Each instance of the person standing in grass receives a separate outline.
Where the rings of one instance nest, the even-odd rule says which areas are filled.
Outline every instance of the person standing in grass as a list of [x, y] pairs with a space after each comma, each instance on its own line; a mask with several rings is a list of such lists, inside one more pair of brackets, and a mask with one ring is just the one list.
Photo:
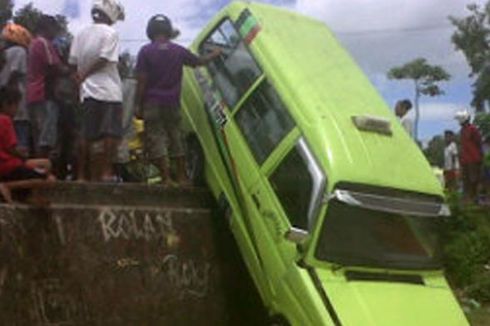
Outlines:
[[147, 35], [151, 42], [143, 47], [139, 52], [136, 65], [138, 83], [135, 104], [138, 109], [138, 115], [144, 119], [145, 129], [145, 146], [151, 162], [159, 169], [163, 185], [170, 185], [174, 183], [171, 176], [169, 164], [169, 159], [175, 164], [176, 180], [181, 186], [189, 185], [186, 169], [186, 164], [183, 141], [180, 126], [181, 120], [180, 103], [182, 78], [184, 66], [195, 67], [205, 65], [213, 60], [221, 54], [220, 50], [216, 49], [206, 56], [197, 56], [185, 48], [171, 41], [180, 34], [174, 29], [169, 18], [163, 15], [157, 15], [151, 18], [147, 26]]
[[470, 122], [471, 116], [467, 109], [456, 113], [455, 119], [461, 124], [460, 139], [461, 137], [460, 159], [464, 196], [466, 202], [471, 202], [476, 203], [478, 200], [478, 193], [482, 178], [482, 164], [483, 158], [482, 137], [477, 127]]
[[444, 161], [444, 176], [445, 188], [449, 191], [456, 191], [458, 183], [459, 163], [459, 158], [457, 145], [455, 140], [455, 136], [454, 132], [450, 130], [445, 130], [445, 138]]

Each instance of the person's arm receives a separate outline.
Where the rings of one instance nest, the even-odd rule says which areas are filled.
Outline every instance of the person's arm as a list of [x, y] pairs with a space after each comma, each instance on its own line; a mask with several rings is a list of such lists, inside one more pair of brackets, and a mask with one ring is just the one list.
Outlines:
[[220, 48], [215, 48], [208, 54], [203, 56], [199, 56], [198, 58], [198, 62], [197, 66], [202, 66], [206, 65], [211, 62], [222, 54], [222, 49]]
[[27, 153], [20, 151], [19, 150], [16, 146], [15, 146], [11, 148], [6, 151], [11, 155], [20, 159], [24, 161], [28, 159]]
[[15, 130], [12, 121], [3, 118], [0, 122], [0, 147], [6, 149], [7, 153], [15, 157], [25, 160], [26, 156], [22, 152], [18, 151], [17, 146], [17, 140]]
[[19, 84], [23, 82], [26, 76], [27, 72], [27, 52], [24, 48], [19, 48], [15, 52], [12, 58], [11, 62], [9, 62], [10, 70], [10, 76], [7, 82], [7, 86], [16, 88]]
[[473, 127], [472, 138], [475, 144], [479, 149], [482, 156], [483, 156], [483, 146], [482, 139], [481, 135], [479, 131], [476, 127]]
[[97, 59], [84, 71], [79, 71], [79, 78], [81, 83], [87, 78], [105, 68], [108, 64], [113, 63], [118, 63], [119, 57], [119, 39], [116, 31], [111, 30], [106, 33], [103, 39], [100, 49], [99, 55]]
[[54, 48], [51, 42], [43, 41], [43, 46], [45, 53], [45, 57], [48, 73], [49, 75], [54, 76], [59, 76], [68, 75], [69, 71], [68, 67], [63, 64], [57, 52]]
[[186, 66], [194, 67], [193, 68], [201, 66], [204, 66], [211, 62], [222, 54], [222, 49], [218, 48], [214, 48], [209, 54], [201, 56], [198, 56], [194, 54], [190, 51], [184, 48], [181, 49], [183, 49], [184, 63]]
[[458, 151], [457, 147], [455, 143], [452, 143], [452, 152], [451, 150], [452, 165], [454, 170], [459, 170], [459, 166]]
[[137, 82], [135, 98], [134, 102], [135, 108], [135, 115], [138, 119], [142, 119], [143, 117], [143, 100], [144, 96], [147, 86], [147, 77], [146, 73], [141, 72], [137, 74]]
[[137, 58], [135, 70], [136, 70], [136, 80], [137, 82], [136, 87], [136, 91], [134, 100], [135, 112], [135, 116], [139, 119], [143, 119], [143, 105], [144, 97], [148, 84], [148, 72], [151, 68], [147, 60], [147, 56], [145, 54], [145, 48], [142, 48], [139, 52]]
[[94, 63], [91, 65], [84, 71], [79, 72], [78, 79], [78, 81], [80, 84], [84, 82], [88, 77], [96, 73], [101, 70], [107, 65], [111, 62], [105, 58], [100, 57], [96, 59]]

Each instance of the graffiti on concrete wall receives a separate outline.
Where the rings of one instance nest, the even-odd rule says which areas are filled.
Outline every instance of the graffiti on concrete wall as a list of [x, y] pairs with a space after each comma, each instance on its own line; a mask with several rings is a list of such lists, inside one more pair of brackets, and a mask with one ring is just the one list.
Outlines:
[[32, 285], [32, 298], [33, 300], [36, 319], [41, 325], [72, 325], [84, 319], [85, 311], [85, 307], [81, 300], [78, 300], [66, 290], [61, 280], [56, 278], [51, 278], [35, 282]]
[[206, 296], [209, 288], [211, 265], [207, 262], [198, 262], [191, 259], [186, 260], [182, 259], [175, 255], [167, 255], [162, 262], [161, 269], [166, 277], [168, 282], [180, 292], [180, 298], [183, 299], [188, 296], [194, 296], [192, 297], [202, 298]]
[[163, 213], [159, 212], [148, 212], [137, 214], [136, 210], [129, 210], [104, 208], [100, 213], [98, 218], [105, 242], [118, 239], [131, 240], [143, 239], [149, 241], [160, 239], [164, 238], [169, 246], [173, 246], [178, 240], [177, 233], [173, 225], [172, 212], [167, 212]]
[[212, 265], [206, 261], [199, 261], [192, 259], [184, 259], [175, 254], [168, 254], [162, 259], [160, 263], [139, 261], [133, 258], [125, 258], [117, 260], [116, 265], [118, 269], [127, 271], [132, 270], [144, 271], [149, 273], [153, 278], [159, 278], [170, 288], [178, 292], [179, 299], [183, 300], [190, 297], [197, 298], [203, 298], [207, 296], [210, 286]]

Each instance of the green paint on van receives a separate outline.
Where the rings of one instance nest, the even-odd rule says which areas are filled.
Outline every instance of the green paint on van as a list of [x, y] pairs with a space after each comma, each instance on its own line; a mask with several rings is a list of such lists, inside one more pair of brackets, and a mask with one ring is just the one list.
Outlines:
[[[188, 134], [198, 139], [205, 154], [205, 172], [208, 185], [224, 210], [248, 268], [265, 305], [272, 316], [279, 316], [292, 325], [467, 325], [466, 319], [445, 279], [440, 263], [436, 228], [447, 212], [441, 187], [425, 158], [365, 75], [327, 27], [319, 21], [266, 4], [234, 2], [217, 14], [191, 46], [197, 52], [216, 46], [223, 47], [223, 56], [197, 73], [185, 70], [183, 97], [184, 120]], [[222, 94], [219, 115], [202, 86], [209, 83]], [[255, 25], [261, 27], [250, 45], [246, 41]], [[364, 120], [362, 127], [355, 124]]]

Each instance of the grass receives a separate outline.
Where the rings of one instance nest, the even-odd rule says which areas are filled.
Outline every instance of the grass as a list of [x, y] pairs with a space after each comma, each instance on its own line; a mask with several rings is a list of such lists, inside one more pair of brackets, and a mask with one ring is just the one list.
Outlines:
[[490, 325], [490, 309], [489, 307], [485, 307], [483, 308], [477, 309], [472, 311], [468, 314], [467, 315], [469, 321], [472, 326], [486, 326]]

